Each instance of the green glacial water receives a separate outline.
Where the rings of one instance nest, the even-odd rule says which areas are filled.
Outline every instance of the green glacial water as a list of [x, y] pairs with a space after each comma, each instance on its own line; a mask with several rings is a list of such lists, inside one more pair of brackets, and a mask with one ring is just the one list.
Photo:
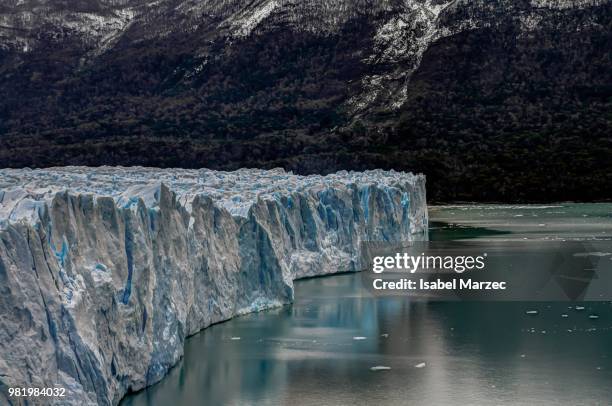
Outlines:
[[[283, 308], [244, 316], [211, 327], [187, 340], [184, 359], [161, 383], [123, 399], [122, 406], [171, 405], [345, 405], [609, 405], [612, 400], [612, 303], [608, 301], [576, 303], [568, 302], [433, 302], [415, 301], [403, 296], [374, 297], [358, 273], [296, 281], [295, 304]], [[596, 258], [612, 263], [612, 204], [558, 204], [535, 206], [485, 205], [430, 207], [431, 240], [469, 240], [497, 250], [521, 240], [536, 250], [542, 241], [572, 241], [597, 242]], [[374, 366], [385, 366], [391, 369], [372, 371]], [[538, 310], [538, 315], [525, 314], [529, 310]]]

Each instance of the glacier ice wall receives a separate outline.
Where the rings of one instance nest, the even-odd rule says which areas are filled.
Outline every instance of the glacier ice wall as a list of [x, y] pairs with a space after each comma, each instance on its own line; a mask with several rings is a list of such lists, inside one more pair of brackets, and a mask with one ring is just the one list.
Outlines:
[[404, 173], [377, 171], [302, 177], [279, 170], [240, 170], [232, 173], [203, 170], [164, 170], [145, 168], [99, 168], [71, 167], [40, 170], [0, 170], [0, 404], [10, 386], [43, 387], [58, 385], [67, 388], [67, 397], [60, 404], [116, 404], [127, 391], [141, 389], [160, 380], [182, 356], [184, 339], [207, 326], [238, 315], [292, 302], [294, 279], [310, 276], [359, 270], [360, 246], [361, 241], [403, 241], [427, 238], [427, 214], [424, 177]]

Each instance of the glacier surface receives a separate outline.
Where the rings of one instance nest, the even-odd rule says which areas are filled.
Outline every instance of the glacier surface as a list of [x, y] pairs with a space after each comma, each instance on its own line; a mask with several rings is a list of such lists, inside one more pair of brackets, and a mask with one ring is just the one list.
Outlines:
[[0, 169], [0, 390], [0, 403], [7, 402], [5, 387], [65, 387], [68, 397], [54, 400], [57, 404], [92, 405], [115, 405], [129, 390], [138, 390], [159, 381], [182, 357], [185, 338], [216, 322], [238, 315], [290, 303], [293, 298], [293, 280], [303, 277], [360, 270], [360, 243], [364, 241], [407, 241], [427, 238], [427, 213], [424, 176], [390, 171], [342, 172], [326, 176], [298, 176], [279, 170], [241, 170], [233, 172], [107, 167], [96, 168], [70, 167], [40, 170], [20, 169]]

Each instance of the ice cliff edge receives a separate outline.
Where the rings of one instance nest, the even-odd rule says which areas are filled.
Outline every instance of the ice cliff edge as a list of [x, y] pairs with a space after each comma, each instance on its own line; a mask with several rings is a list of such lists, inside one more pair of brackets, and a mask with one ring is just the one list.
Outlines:
[[182, 356], [184, 339], [215, 322], [226, 320], [236, 315], [289, 303], [293, 300], [293, 280], [301, 277], [359, 270], [360, 241], [407, 241], [427, 238], [427, 213], [424, 176], [390, 171], [342, 172], [326, 176], [299, 176], [279, 170], [241, 170], [233, 172], [139, 168], [69, 168], [0, 170], [0, 403], [19, 404], [20, 400], [4, 398], [7, 387], [65, 387], [67, 397], [55, 399], [59, 404], [116, 404], [130, 390], [137, 390], [159, 381]]

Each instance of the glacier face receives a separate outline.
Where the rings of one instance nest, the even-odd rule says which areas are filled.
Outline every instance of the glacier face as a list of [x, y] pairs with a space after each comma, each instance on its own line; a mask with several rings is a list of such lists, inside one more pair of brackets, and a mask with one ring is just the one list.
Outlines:
[[146, 168], [68, 167], [40, 170], [0, 169], [0, 386], [47, 387], [57, 385], [67, 388], [68, 397], [61, 404], [116, 404], [127, 391], [141, 389], [160, 380], [182, 356], [184, 338], [208, 326], [241, 314], [290, 303], [293, 298], [293, 279], [359, 269], [360, 242], [427, 239], [427, 214], [424, 176], [390, 171], [342, 172], [326, 176], [298, 176], [279, 170], [241, 170], [227, 173], [207, 170], [165, 170]]

